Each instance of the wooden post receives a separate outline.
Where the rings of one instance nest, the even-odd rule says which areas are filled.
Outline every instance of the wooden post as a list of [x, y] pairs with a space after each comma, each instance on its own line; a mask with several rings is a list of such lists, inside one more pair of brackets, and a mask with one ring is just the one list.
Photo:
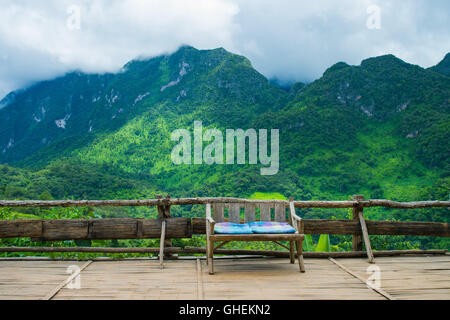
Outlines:
[[369, 237], [367, 228], [365, 220], [363, 214], [362, 210], [360, 213], [359, 211], [359, 218], [361, 226], [363, 237], [366, 248], [367, 253], [369, 261], [369, 263], [375, 263], [374, 260], [374, 256], [371, 247], [370, 239]]
[[[366, 251], [369, 259], [369, 263], [374, 263], [374, 256], [372, 250], [369, 236], [368, 231], [363, 213], [363, 206], [357, 206], [353, 208], [353, 220], [358, 220], [361, 227], [362, 235], [353, 235], [353, 251], [362, 251], [362, 239], [366, 247]], [[364, 200], [364, 196], [360, 195], [354, 195], [353, 200], [359, 201]]]
[[[168, 204], [170, 201], [170, 197], [168, 194], [164, 200], [162, 205], [158, 205], [158, 215], [159, 219], [164, 220], [170, 218], [170, 204]], [[159, 245], [162, 246], [162, 245], [166, 248], [170, 248], [172, 247], [172, 243], [171, 239], [166, 239]], [[176, 259], [177, 255], [167, 252], [165, 253], [164, 254], [164, 258], [167, 259]], [[159, 200], [163, 199], [161, 195], [158, 195], [155, 197]]]
[[[362, 251], [362, 236], [358, 234], [353, 234], [352, 237], [352, 251]], [[355, 206], [352, 210], [352, 219], [355, 221], [359, 221], [359, 212], [363, 213], [363, 208], [359, 206]], [[352, 200], [364, 200], [364, 196], [360, 195], [354, 195]]]

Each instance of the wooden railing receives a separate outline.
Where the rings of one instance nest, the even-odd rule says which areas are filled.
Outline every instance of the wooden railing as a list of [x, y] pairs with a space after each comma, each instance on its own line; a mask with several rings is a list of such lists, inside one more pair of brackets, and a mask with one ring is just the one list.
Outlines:
[[[205, 234], [205, 218], [171, 218], [170, 209], [172, 205], [203, 205], [207, 203], [254, 203], [285, 204], [287, 208], [290, 201], [278, 200], [254, 200], [234, 198], [184, 198], [176, 199], [159, 197], [151, 200], [73, 200], [51, 201], [0, 201], [0, 207], [86, 207], [125, 206], [156, 206], [158, 210], [158, 219], [137, 219], [133, 218], [115, 219], [51, 220], [47, 219], [35, 220], [0, 220], [0, 238], [30, 238], [35, 241], [135, 239], [159, 238], [164, 245], [166, 255], [183, 252], [190, 253], [203, 253], [205, 248], [172, 248], [170, 239], [189, 238], [194, 234]], [[316, 254], [316, 256], [359, 256], [366, 253], [373, 262], [373, 255], [390, 255], [389, 252], [372, 252], [368, 235], [404, 235], [450, 237], [450, 228], [448, 223], [406, 221], [381, 221], [365, 220], [362, 209], [370, 207], [383, 207], [405, 209], [440, 207], [450, 208], [450, 201], [397, 202], [388, 200], [366, 200], [361, 196], [354, 196], [352, 200], [344, 201], [293, 201], [296, 208], [352, 208], [353, 218], [345, 220], [313, 219], [304, 218], [304, 234], [327, 234], [352, 235], [353, 243], [352, 252]], [[51, 248], [28, 247], [24, 248], [10, 247], [0, 247], [0, 252], [90, 252], [113, 253], [162, 253], [159, 248], [93, 248], [89, 247]], [[248, 250], [224, 250], [224, 254], [258, 254], [283, 256], [289, 253]], [[407, 253], [434, 252], [430, 251], [403, 251]], [[361, 251], [365, 242], [366, 252]]]

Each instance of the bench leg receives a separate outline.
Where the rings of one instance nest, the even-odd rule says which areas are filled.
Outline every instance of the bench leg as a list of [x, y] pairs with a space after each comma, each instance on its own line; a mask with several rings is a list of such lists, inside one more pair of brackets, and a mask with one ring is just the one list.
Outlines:
[[305, 271], [304, 261], [303, 256], [303, 240], [299, 240], [297, 241], [296, 242], [297, 248], [298, 260], [300, 271], [300, 272], [304, 273]]
[[160, 248], [159, 258], [160, 262], [160, 269], [163, 270], [164, 268], [164, 253], [165, 239], [166, 225], [166, 221], [162, 221], [161, 229]]
[[164, 269], [164, 247], [162, 244], [160, 247], [159, 262], [161, 271], [162, 270]]
[[207, 253], [208, 256], [207, 257], [209, 270], [209, 274], [214, 274], [213, 254], [214, 248], [214, 241], [209, 240], [207, 244], [208, 248]]
[[293, 264], [295, 263], [295, 258], [294, 245], [294, 241], [290, 241], [290, 248], [289, 246], [290, 252], [290, 263]]
[[209, 265], [209, 240], [210, 242], [208, 235], [206, 238], [206, 264]]

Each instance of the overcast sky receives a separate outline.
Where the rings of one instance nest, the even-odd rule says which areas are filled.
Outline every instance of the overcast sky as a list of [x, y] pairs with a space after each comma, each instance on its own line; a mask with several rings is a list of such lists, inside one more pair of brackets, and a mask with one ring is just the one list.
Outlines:
[[311, 81], [317, 78], [331, 65], [339, 61], [344, 61], [350, 64], [358, 64], [367, 57], [391, 53], [408, 62], [428, 67], [439, 62], [450, 49], [450, 1], [446, 0], [306, 0], [125, 0], [0, 0], [0, 96], [39, 80], [48, 79], [74, 69], [90, 72], [116, 71], [128, 61], [139, 56], [152, 56], [173, 51], [185, 43], [201, 49], [221, 47], [249, 58], [256, 69], [269, 78], [278, 78], [282, 80]]

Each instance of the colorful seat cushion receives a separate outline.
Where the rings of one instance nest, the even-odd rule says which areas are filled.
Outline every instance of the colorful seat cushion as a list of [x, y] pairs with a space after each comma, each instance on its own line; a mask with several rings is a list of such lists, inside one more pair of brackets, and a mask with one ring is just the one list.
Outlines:
[[219, 223], [215, 224], [214, 229], [214, 233], [219, 234], [252, 234], [252, 231], [248, 225], [249, 224], [241, 224], [226, 222], [222, 223]]
[[255, 221], [257, 222], [252, 222], [248, 224], [251, 229], [253, 233], [260, 234], [286, 234], [295, 233], [296, 231], [292, 226], [285, 222], [263, 221]]

